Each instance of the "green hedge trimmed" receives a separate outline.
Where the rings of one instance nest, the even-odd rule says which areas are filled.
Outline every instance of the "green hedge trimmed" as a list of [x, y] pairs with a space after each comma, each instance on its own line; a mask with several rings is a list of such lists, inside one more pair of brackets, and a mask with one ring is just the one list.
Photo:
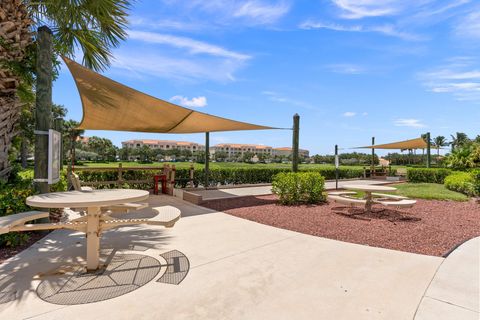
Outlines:
[[437, 183], [442, 184], [444, 183], [444, 179], [452, 173], [451, 169], [439, 168], [407, 168], [407, 181], [414, 183]]
[[477, 196], [480, 196], [480, 169], [475, 169], [477, 170], [473, 170], [471, 173], [473, 177], [474, 191]]
[[475, 185], [474, 175], [469, 172], [456, 172], [445, 178], [444, 184], [447, 189], [465, 194], [469, 196], [474, 196], [477, 192]]
[[[211, 169], [209, 175], [210, 185], [248, 184], [267, 183], [271, 183], [275, 175], [284, 172], [291, 172], [286, 168], [224, 168], [220, 169]], [[143, 180], [151, 179], [152, 183], [136, 184], [131, 184], [125, 183], [124, 187], [144, 189], [148, 189], [153, 187], [153, 174], [159, 174], [160, 170], [132, 170], [124, 169], [123, 174], [123, 180]], [[104, 181], [114, 181], [118, 178], [116, 170], [111, 170], [97, 171], [77, 171], [82, 182]], [[339, 179], [359, 178], [363, 176], [363, 169], [359, 168], [339, 168]], [[316, 172], [322, 175], [326, 179], [335, 179], [335, 168], [322, 168], [316, 169], [299, 170], [302, 172]], [[176, 170], [176, 179], [178, 181], [178, 186], [185, 187], [189, 178], [189, 169], [183, 168]], [[194, 174], [194, 182], [195, 186], [202, 185], [205, 179], [205, 173], [203, 169], [195, 169]], [[116, 188], [116, 184], [99, 186], [97, 188]]]
[[283, 172], [274, 176], [272, 183], [272, 191], [279, 196], [280, 203], [286, 205], [291, 205], [303, 203], [313, 204], [325, 201], [325, 197], [323, 193], [325, 189], [325, 179], [317, 172], [299, 172], [295, 173], [291, 172]]

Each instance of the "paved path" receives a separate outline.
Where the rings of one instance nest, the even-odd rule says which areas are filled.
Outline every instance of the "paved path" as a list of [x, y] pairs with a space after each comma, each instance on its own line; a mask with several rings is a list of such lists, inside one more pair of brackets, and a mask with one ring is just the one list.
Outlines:
[[455, 319], [476, 320], [480, 319], [480, 236], [466, 242], [455, 250], [444, 260], [427, 290], [423, 298], [416, 315], [415, 320], [440, 320]]
[[[152, 196], [150, 200], [152, 206], [171, 205], [181, 209], [183, 217], [173, 229], [166, 229], [149, 226], [138, 226], [106, 231], [102, 239], [102, 258], [108, 258], [113, 254], [138, 254], [150, 256], [162, 262], [161, 254], [174, 249], [183, 252], [190, 261], [190, 272], [179, 285], [155, 282], [165, 271], [164, 267], [154, 280], [131, 292], [109, 300], [81, 305], [61, 305], [45, 302], [38, 297], [36, 289], [42, 279], [54, 285], [66, 277], [51, 272], [84, 263], [85, 240], [83, 234], [66, 231], [55, 231], [28, 249], [0, 265], [0, 319], [159, 319], [336, 319], [413, 319], [417, 307], [443, 258], [420, 255], [336, 241], [271, 227], [199, 207], [172, 197]], [[95, 291], [88, 282], [83, 286], [81, 293], [90, 297], [101, 295], [102, 290], [119, 285], [118, 273], [105, 274], [118, 282], [107, 282]], [[151, 212], [145, 209], [135, 216], [148, 216]], [[68, 291], [68, 286], [61, 290]]]
[[[253, 196], [273, 194], [272, 193], [270, 184], [266, 186], [241, 187], [237, 188], [227, 188], [212, 190], [203, 190], [193, 191], [193, 193], [201, 195], [203, 200], [210, 200], [228, 198], [233, 198], [241, 196]], [[364, 184], [368, 185], [377, 184], [385, 184], [390, 182], [383, 180], [349, 180], [345, 181], [339, 181], [339, 187], [345, 184]], [[335, 181], [326, 181], [325, 186], [326, 190], [331, 190], [335, 189]]]

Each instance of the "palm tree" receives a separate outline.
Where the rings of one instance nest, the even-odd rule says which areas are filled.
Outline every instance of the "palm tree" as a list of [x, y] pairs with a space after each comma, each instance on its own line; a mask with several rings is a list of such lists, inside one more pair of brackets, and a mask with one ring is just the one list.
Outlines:
[[87, 67], [97, 70], [101, 70], [108, 67], [112, 56], [111, 49], [118, 46], [120, 42], [126, 38], [127, 18], [131, 0], [78, 0], [74, 1], [58, 0], [1, 0], [0, 5], [0, 19], [0, 59], [7, 62], [0, 64], [0, 132], [6, 132], [4, 139], [0, 139], [0, 178], [5, 175], [9, 166], [8, 159], [8, 152], [11, 146], [11, 140], [17, 134], [16, 127], [19, 118], [20, 110], [17, 92], [22, 84], [29, 81], [33, 82], [35, 73], [34, 64], [30, 62], [35, 60], [34, 40], [35, 30], [41, 26], [47, 26], [53, 31], [53, 37], [56, 65], [58, 66], [58, 55], [73, 57], [77, 48], [83, 53], [83, 62]]
[[69, 120], [64, 123], [64, 144], [67, 145], [67, 141], [70, 147], [70, 154], [72, 166], [74, 164], [75, 158], [75, 146], [76, 142], [80, 136], [81, 137], [84, 133], [84, 130], [77, 129], [77, 128], [79, 124], [77, 121], [73, 120]]
[[461, 132], [457, 132], [455, 136], [453, 135], [451, 135], [451, 140], [450, 145], [451, 143], [452, 152], [453, 152], [455, 148], [460, 147], [464, 145], [470, 141], [467, 135], [467, 134]]
[[443, 136], [438, 136], [434, 138], [433, 141], [434, 144], [437, 149], [437, 162], [439, 158], [439, 152], [440, 148], [446, 146], [447, 144], [446, 138]]

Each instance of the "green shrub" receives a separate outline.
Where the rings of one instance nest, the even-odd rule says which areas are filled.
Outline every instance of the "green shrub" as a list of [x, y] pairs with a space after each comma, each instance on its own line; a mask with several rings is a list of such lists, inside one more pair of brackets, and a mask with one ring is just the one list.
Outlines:
[[475, 194], [475, 195], [480, 196], [480, 169], [475, 169], [477, 170], [473, 170], [471, 173], [473, 177], [474, 190]]
[[296, 173], [290, 172], [282, 172], [274, 176], [272, 183], [272, 191], [279, 196], [280, 203], [286, 205], [290, 205], [304, 203], [309, 203], [309, 204], [321, 202], [325, 200], [323, 193], [325, 185], [325, 179], [317, 172], [300, 172]]
[[457, 172], [452, 174], [445, 178], [444, 184], [446, 188], [450, 190], [459, 192], [470, 196], [474, 196], [477, 192], [475, 186], [475, 182], [473, 173], [467, 172]]
[[436, 183], [443, 184], [446, 177], [453, 172], [449, 169], [441, 168], [407, 168], [407, 181], [414, 183]]

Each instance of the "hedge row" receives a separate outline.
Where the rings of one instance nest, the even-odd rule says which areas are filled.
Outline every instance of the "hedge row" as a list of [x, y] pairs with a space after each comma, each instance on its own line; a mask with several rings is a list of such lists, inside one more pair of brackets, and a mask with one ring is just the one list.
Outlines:
[[434, 183], [443, 184], [446, 177], [450, 175], [453, 172], [449, 169], [441, 168], [407, 168], [407, 178], [409, 182], [418, 183]]
[[[209, 175], [210, 185], [248, 184], [267, 183], [271, 183], [276, 174], [284, 172], [290, 172], [290, 170], [285, 168], [224, 168], [220, 169], [211, 169]], [[158, 174], [161, 170], [124, 170], [122, 174], [123, 180], [151, 180], [151, 183], [137, 184], [133, 184], [125, 183], [124, 187], [144, 189], [152, 188], [153, 184], [153, 175]], [[106, 170], [104, 171], [78, 171], [79, 177], [83, 182], [106, 181], [115, 181], [119, 178], [117, 170]], [[359, 168], [339, 168], [339, 179], [359, 178], [363, 176], [363, 169]], [[303, 172], [319, 172], [326, 180], [335, 178], [335, 168], [321, 168], [317, 169], [308, 169], [300, 170]], [[176, 169], [176, 176], [179, 186], [185, 186], [189, 178], [189, 169]], [[202, 185], [205, 178], [205, 172], [201, 169], [195, 169], [194, 174], [194, 182], [195, 186]], [[113, 188], [118, 186], [115, 184], [110, 185], [98, 186], [98, 188]]]
[[325, 196], [323, 193], [325, 189], [325, 178], [317, 172], [284, 172], [278, 174], [273, 177], [272, 186], [272, 191], [279, 196], [280, 203], [286, 205], [292, 205], [304, 203], [310, 204], [314, 204], [325, 201]]
[[469, 196], [473, 196], [480, 195], [480, 170], [476, 170], [471, 172], [456, 172], [445, 178], [444, 184], [447, 189], [463, 193]]

